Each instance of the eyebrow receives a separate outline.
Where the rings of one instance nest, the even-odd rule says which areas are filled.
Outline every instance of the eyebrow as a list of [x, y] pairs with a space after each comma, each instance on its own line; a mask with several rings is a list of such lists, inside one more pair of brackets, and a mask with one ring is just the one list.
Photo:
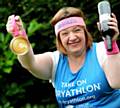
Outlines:
[[[70, 30], [73, 30], [79, 27], [79, 25], [74, 27]], [[69, 30], [67, 29], [63, 30], [60, 32], [67, 32]], [[80, 27], [80, 29], [81, 29], [81, 28]]]

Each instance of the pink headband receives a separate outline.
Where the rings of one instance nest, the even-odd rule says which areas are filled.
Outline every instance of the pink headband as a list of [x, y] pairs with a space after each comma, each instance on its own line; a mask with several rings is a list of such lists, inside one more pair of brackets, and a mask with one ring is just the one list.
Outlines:
[[82, 17], [71, 17], [64, 19], [60, 21], [57, 23], [56, 22], [55, 29], [55, 33], [57, 37], [58, 35], [58, 33], [62, 30], [72, 26], [77, 25], [86, 26], [84, 21]]

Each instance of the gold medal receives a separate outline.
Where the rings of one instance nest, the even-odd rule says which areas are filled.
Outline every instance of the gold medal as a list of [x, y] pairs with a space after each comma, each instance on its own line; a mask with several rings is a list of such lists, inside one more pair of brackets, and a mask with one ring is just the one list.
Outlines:
[[19, 55], [23, 55], [27, 53], [29, 49], [29, 44], [27, 39], [22, 36], [16, 36], [18, 37], [14, 37], [11, 41], [10, 44], [10, 48], [13, 53]]

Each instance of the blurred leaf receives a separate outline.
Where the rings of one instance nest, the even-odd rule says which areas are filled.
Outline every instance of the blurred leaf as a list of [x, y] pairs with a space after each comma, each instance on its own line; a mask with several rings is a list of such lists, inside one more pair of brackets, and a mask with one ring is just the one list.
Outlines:
[[0, 33], [0, 42], [4, 42], [4, 37], [3, 33]]
[[30, 36], [42, 27], [42, 24], [39, 24], [35, 19], [31, 21], [29, 26], [28, 29], [28, 35]]
[[16, 83], [12, 83], [9, 87], [8, 85], [9, 88], [7, 92], [6, 93], [7, 96], [12, 96], [17, 94], [20, 93], [20, 94], [25, 92], [25, 90], [20, 86]]
[[11, 74], [12, 68], [10, 67], [7, 67], [3, 68], [3, 70], [4, 72], [9, 74], [10, 72]]

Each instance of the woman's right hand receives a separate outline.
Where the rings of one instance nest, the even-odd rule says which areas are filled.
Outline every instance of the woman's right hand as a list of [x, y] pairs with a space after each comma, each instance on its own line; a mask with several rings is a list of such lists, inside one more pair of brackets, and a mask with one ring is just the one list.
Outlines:
[[10, 48], [12, 52], [18, 55], [22, 55], [26, 54], [29, 50], [30, 46], [30, 44], [26, 35], [25, 29], [24, 29], [22, 21], [19, 16], [12, 15], [8, 17], [8, 20], [6, 26], [7, 32], [9, 33], [14, 37], [16, 37], [12, 39], [10, 43]]
[[20, 17], [21, 16], [18, 16], [12, 15], [8, 17], [8, 20], [6, 25], [6, 29], [8, 33], [9, 33], [14, 37], [19, 35], [26, 36], [26, 34], [25, 30], [23, 26], [23, 23]]

